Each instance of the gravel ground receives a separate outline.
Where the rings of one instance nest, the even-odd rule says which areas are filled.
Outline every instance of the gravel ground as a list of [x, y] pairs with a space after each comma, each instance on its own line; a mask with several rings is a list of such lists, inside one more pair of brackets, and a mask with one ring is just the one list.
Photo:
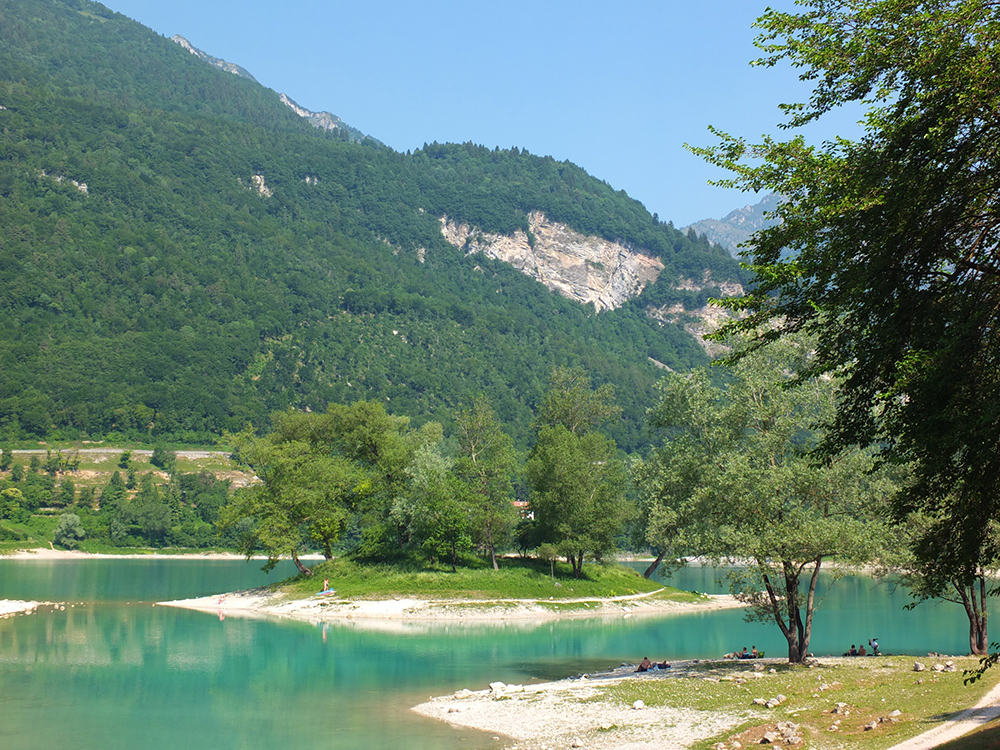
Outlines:
[[592, 750], [657, 750], [688, 748], [694, 743], [732, 728], [754, 715], [750, 712], [711, 712], [689, 709], [624, 705], [618, 701], [598, 698], [601, 688], [624, 679], [660, 679], [682, 676], [686, 671], [686, 663], [675, 663], [669, 672], [656, 671], [640, 675], [634, 674], [634, 666], [624, 666], [610, 672], [539, 685], [511, 686], [495, 683], [485, 690], [461, 690], [452, 695], [435, 698], [412, 709], [419, 714], [461, 726], [507, 736], [514, 740], [510, 750], [536, 750], [577, 747]]

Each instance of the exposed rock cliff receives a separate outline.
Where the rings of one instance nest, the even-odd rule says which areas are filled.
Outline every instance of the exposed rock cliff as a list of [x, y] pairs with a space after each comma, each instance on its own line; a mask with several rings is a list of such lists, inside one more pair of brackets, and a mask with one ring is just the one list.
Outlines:
[[550, 289], [568, 298], [595, 305], [598, 311], [617, 308], [656, 279], [664, 265], [659, 259], [620, 244], [597, 237], [583, 235], [560, 223], [548, 220], [540, 211], [529, 214], [529, 229], [531, 236], [519, 230], [512, 236], [487, 233], [442, 217], [441, 222], [443, 235], [447, 241], [471, 254], [477, 252], [509, 263], [524, 273], [539, 280]]
[[354, 142], [360, 142], [364, 141], [379, 144], [380, 142], [343, 122], [339, 117], [329, 112], [314, 112], [298, 104], [285, 93], [280, 93], [280, 100], [297, 114], [306, 119], [315, 127], [325, 130], [338, 131]]
[[180, 35], [173, 35], [172, 40], [200, 59], [227, 72], [258, 82], [247, 70], [240, 66], [212, 56], [193, 46], [187, 39]]
[[[713, 333], [722, 325], [732, 319], [732, 313], [725, 309], [711, 304], [707, 304], [695, 309], [686, 309], [682, 304], [678, 303], [660, 308], [650, 306], [646, 312], [652, 318], [664, 324], [670, 323], [682, 325], [687, 332], [693, 336], [704, 349], [709, 356], [714, 357], [729, 350], [725, 345], [706, 340], [704, 336]], [[714, 283], [707, 271], [700, 283], [690, 279], [683, 279], [674, 287], [681, 290], [700, 291], [707, 289], [717, 289], [720, 297], [740, 296], [744, 294], [744, 286], [734, 282]]]

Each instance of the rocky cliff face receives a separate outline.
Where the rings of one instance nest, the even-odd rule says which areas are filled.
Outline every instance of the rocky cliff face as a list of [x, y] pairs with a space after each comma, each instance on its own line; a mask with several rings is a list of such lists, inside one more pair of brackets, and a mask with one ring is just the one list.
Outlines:
[[[671, 323], [680, 325], [697, 340], [709, 356], [715, 357], [728, 351], [728, 347], [715, 342], [706, 340], [704, 336], [713, 333], [722, 325], [732, 319], [732, 313], [723, 308], [708, 304], [695, 309], [685, 309], [681, 303], [663, 307], [649, 307], [646, 311], [649, 316], [663, 324]], [[683, 278], [676, 288], [686, 290], [701, 291], [707, 288], [717, 288], [720, 297], [731, 297], [742, 296], [745, 290], [741, 284], [733, 282], [714, 283], [707, 271], [705, 275], [700, 281]]]
[[285, 94], [281, 92], [280, 100], [298, 115], [308, 120], [315, 127], [325, 130], [339, 131], [346, 134], [349, 139], [356, 142], [369, 141], [375, 143], [379, 142], [345, 123], [337, 116], [328, 112], [314, 112], [301, 106]]
[[565, 297], [595, 306], [598, 311], [617, 308], [656, 279], [663, 267], [661, 260], [636, 250], [598, 237], [583, 235], [558, 222], [551, 221], [540, 212], [529, 214], [530, 237], [521, 230], [511, 236], [488, 233], [441, 217], [442, 233], [447, 241], [471, 254], [478, 252], [510, 264]]
[[189, 52], [205, 62], [228, 72], [248, 79], [257, 82], [256, 80], [247, 70], [240, 66], [212, 56], [193, 46], [187, 39], [180, 35], [174, 35], [171, 39]]

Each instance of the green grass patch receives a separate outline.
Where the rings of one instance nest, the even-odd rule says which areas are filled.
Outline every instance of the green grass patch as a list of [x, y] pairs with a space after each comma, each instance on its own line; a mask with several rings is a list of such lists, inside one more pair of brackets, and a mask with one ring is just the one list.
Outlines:
[[31, 516], [25, 523], [17, 523], [8, 519], [0, 521], [0, 554], [13, 552], [20, 549], [42, 547], [48, 547], [50, 541], [53, 537], [59, 518], [59, 514], [40, 514]]
[[996, 750], [1000, 745], [1000, 719], [996, 719], [985, 724], [980, 728], [957, 739], [937, 746], [937, 750]]
[[[478, 601], [500, 599], [535, 599], [539, 600], [596, 599], [658, 591], [662, 586], [644, 578], [634, 570], [616, 565], [590, 564], [584, 568], [584, 578], [573, 578], [568, 567], [557, 566], [555, 577], [550, 577], [549, 562], [506, 558], [497, 572], [489, 568], [460, 568], [454, 574], [448, 569], [421, 568], [407, 565], [366, 565], [348, 560], [336, 560], [316, 566], [311, 577], [300, 576], [285, 582], [281, 587], [292, 597], [303, 597], [315, 594], [326, 577], [339, 596], [347, 598], [386, 598], [396, 596], [433, 599], [450, 599]], [[697, 595], [671, 590], [685, 597]]]
[[[978, 659], [971, 657], [922, 658], [929, 670], [919, 673], [913, 671], [914, 657], [875, 657], [849, 659], [824, 659], [812, 668], [768, 661], [760, 679], [753, 676], [753, 663], [704, 663], [693, 667], [688, 676], [665, 679], [637, 679], [624, 681], [601, 690], [591, 701], [611, 701], [627, 706], [640, 699], [650, 707], [667, 706], [717, 712], [751, 713], [752, 718], [736, 729], [695, 746], [693, 750], [706, 750], [718, 743], [756, 744], [759, 727], [789, 720], [801, 726], [806, 748], [881, 750], [927, 730], [951, 714], [973, 705], [1000, 680], [1000, 670], [992, 670], [977, 684], [965, 686], [962, 671], [978, 666]], [[753, 698], [771, 699], [781, 693], [788, 699], [774, 710], [754, 705]], [[896, 722], [882, 722], [873, 730], [864, 730], [866, 724], [888, 716], [894, 709], [901, 712]], [[951, 659], [959, 670], [955, 672], [931, 672], [930, 666]], [[846, 704], [847, 714], [832, 714], [838, 703]], [[839, 719], [838, 730], [829, 731]]]

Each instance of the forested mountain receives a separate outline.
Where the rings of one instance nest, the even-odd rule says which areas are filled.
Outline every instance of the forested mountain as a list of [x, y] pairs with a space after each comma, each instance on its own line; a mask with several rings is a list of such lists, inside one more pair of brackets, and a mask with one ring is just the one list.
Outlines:
[[[0, 306], [0, 438], [122, 436], [204, 441], [285, 407], [324, 409], [327, 403], [379, 398], [393, 413], [450, 424], [453, 408], [485, 394], [517, 441], [526, 444], [534, 407], [555, 365], [581, 365], [597, 384], [613, 383], [625, 412], [613, 434], [625, 450], [643, 446], [642, 418], [659, 363], [681, 369], [706, 361], [704, 350], [683, 327], [685, 310], [693, 310], [742, 272], [722, 248], [687, 236], [649, 215], [642, 205], [566, 161], [473, 145], [433, 144], [407, 154], [312, 127], [263, 85], [206, 64], [170, 40], [89, 0], [0, 0]], [[657, 258], [664, 268], [640, 296], [609, 312], [563, 298], [508, 264], [452, 246], [442, 236], [442, 216], [494, 233], [527, 232], [532, 211], [586, 234], [620, 242]], [[654, 319], [646, 311], [653, 304], [678, 314]]]

